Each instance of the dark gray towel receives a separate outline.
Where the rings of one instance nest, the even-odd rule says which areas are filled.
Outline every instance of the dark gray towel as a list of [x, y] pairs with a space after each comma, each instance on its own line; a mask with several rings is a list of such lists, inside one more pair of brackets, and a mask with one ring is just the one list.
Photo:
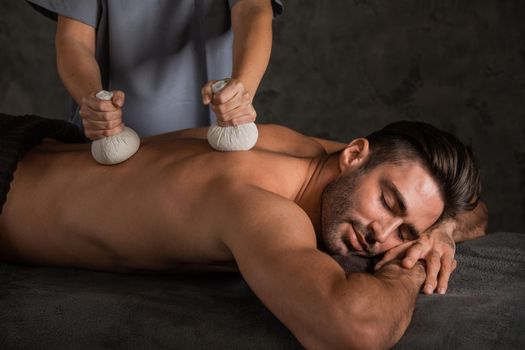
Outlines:
[[[67, 269], [0, 264], [0, 349], [265, 349], [288, 349], [301, 348], [290, 332], [262, 305], [237, 273], [215, 273], [159, 275], [126, 275]], [[447, 295], [419, 296], [413, 320], [407, 331], [395, 349], [524, 349], [525, 299], [525, 234], [497, 233], [459, 245], [457, 250], [458, 268], [452, 278]]]
[[479, 239], [465, 242], [459, 245], [457, 251], [458, 267], [451, 280], [448, 292], [445, 296], [435, 295], [429, 296], [423, 295], [419, 297], [412, 322], [406, 333], [395, 349], [473, 349], [477, 350], [488, 349], [525, 349], [525, 234], [509, 233], [489, 234]]

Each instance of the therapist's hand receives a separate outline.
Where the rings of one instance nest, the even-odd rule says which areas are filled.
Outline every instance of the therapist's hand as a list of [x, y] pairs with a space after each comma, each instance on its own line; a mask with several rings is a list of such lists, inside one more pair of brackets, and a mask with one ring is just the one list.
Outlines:
[[217, 117], [217, 124], [222, 127], [238, 125], [256, 121], [256, 112], [252, 104], [252, 97], [240, 80], [232, 78], [226, 86], [219, 92], [213, 94], [211, 86], [216, 80], [210, 81], [204, 85], [201, 91], [203, 104], [207, 105], [211, 105], [211, 108]]
[[96, 140], [101, 138], [115, 135], [119, 133], [123, 130], [124, 126], [122, 122], [122, 109], [125, 99], [125, 94], [121, 91], [113, 91], [114, 95], [112, 99], [107, 101], [96, 98], [94, 93], [82, 98], [81, 101], [79, 113], [81, 117], [86, 137], [92, 140]]

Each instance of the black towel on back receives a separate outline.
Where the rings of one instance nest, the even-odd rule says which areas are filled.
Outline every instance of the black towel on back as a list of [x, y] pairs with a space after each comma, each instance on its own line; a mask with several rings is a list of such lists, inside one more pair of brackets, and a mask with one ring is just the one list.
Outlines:
[[78, 127], [71, 123], [61, 120], [48, 119], [32, 115], [18, 116], [7, 115], [0, 113], [0, 213], [1, 215], [3, 204], [5, 203], [12, 179], [17, 166], [18, 162], [28, 150], [40, 143], [44, 138], [52, 138], [65, 143], [84, 143], [89, 141]]

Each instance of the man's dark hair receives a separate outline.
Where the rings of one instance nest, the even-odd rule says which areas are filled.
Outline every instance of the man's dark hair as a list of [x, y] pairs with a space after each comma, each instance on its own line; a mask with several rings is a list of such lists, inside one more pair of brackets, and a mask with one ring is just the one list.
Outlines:
[[454, 136], [427, 123], [410, 121], [401, 121], [387, 125], [382, 129], [371, 134], [367, 137], [372, 156], [366, 164], [364, 169], [370, 169], [384, 162], [420, 161], [438, 183], [444, 203], [444, 211], [439, 220], [455, 216], [458, 212], [474, 209], [480, 197], [481, 191], [481, 182], [479, 170], [470, 147], [466, 146]]

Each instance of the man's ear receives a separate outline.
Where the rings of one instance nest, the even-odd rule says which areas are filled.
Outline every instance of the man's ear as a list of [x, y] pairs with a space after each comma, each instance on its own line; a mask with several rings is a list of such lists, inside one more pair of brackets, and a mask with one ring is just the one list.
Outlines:
[[339, 165], [341, 172], [343, 172], [351, 168], [354, 169], [362, 165], [367, 158], [369, 154], [369, 143], [367, 139], [363, 138], [358, 138], [349, 143], [346, 148], [342, 150], [339, 158]]

